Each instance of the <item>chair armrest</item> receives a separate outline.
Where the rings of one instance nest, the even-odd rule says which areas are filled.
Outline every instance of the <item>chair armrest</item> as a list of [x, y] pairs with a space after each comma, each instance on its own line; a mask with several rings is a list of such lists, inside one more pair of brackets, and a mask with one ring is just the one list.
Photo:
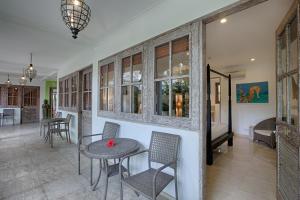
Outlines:
[[[129, 160], [130, 157], [138, 155], [144, 153], [148, 152], [149, 154], [149, 149], [145, 149], [145, 150], [140, 151], [130, 154], [126, 156], [122, 157], [119, 163], [119, 172], [120, 172], [122, 168], [121, 169], [123, 161], [128, 158]], [[121, 173], [120, 174], [121, 176]]]
[[176, 160], [169, 162], [170, 163], [164, 165], [157, 169], [154, 175], [152, 185], [153, 183], [153, 198], [156, 194], [156, 180], [159, 173], [166, 168], [171, 166], [172, 165], [176, 164], [177, 161]]
[[103, 133], [98, 133], [100, 134], [93, 134], [80, 136], [78, 143], [78, 145], [79, 147], [81, 143], [84, 138], [90, 137], [103, 135]]

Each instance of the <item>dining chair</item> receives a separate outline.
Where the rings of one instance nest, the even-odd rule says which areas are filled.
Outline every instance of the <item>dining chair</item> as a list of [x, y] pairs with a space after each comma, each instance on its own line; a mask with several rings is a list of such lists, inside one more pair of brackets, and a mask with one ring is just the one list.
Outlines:
[[[178, 200], [177, 174], [177, 168], [178, 150], [180, 142], [180, 136], [166, 133], [157, 132], [153, 131], [152, 134], [149, 149], [145, 150], [123, 157], [120, 162], [119, 169], [120, 171], [122, 166], [122, 162], [126, 159], [143, 153], [148, 153], [148, 170], [142, 172], [134, 175], [130, 175], [125, 178], [120, 176], [121, 185], [120, 190], [120, 200], [123, 200], [123, 184], [129, 187], [135, 191], [137, 195], [141, 194], [149, 199], [156, 200], [157, 197], [161, 192], [170, 182], [174, 180], [175, 184], [175, 192], [176, 200]], [[162, 171], [167, 168], [171, 168], [174, 172], [174, 176]], [[152, 163], [158, 163], [163, 165], [158, 168], [152, 168]]]
[[[45, 130], [48, 125], [48, 123], [49, 119], [42, 119], [40, 122], [40, 135], [41, 137], [43, 131], [43, 137], [45, 137]], [[60, 118], [62, 116], [62, 112], [56, 112], [54, 116], [54, 118]]]
[[[89, 156], [85, 154], [85, 150], [86, 146], [90, 143], [86, 143], [85, 144], [84, 139], [90, 138], [96, 136], [102, 136], [101, 139], [108, 139], [115, 138], [119, 132], [120, 126], [119, 124], [111, 122], [105, 122], [103, 130], [103, 132], [98, 134], [85, 135], [81, 135], [78, 142], [78, 174], [81, 175], [81, 167], [80, 158], [81, 154], [82, 154], [89, 158]], [[93, 160], [94, 159], [90, 158], [90, 184], [93, 185]], [[100, 176], [101, 174], [102, 162], [100, 159]], [[92, 189], [95, 190], [95, 187]], [[98, 179], [97, 182], [99, 181]]]
[[13, 109], [3, 109], [2, 119], [3, 119], [2, 125], [4, 121], [8, 119], [12, 119], [13, 125], [15, 125], [15, 110]]
[[48, 124], [48, 129], [47, 134], [45, 138], [45, 141], [49, 140], [49, 142], [52, 149], [53, 147], [53, 135], [60, 135], [60, 137], [62, 137], [60, 133], [59, 124], [58, 122], [53, 121], [49, 121]]
[[67, 115], [64, 121], [60, 122], [59, 125], [59, 129], [60, 133], [61, 133], [65, 132], [66, 136], [66, 138], [67, 142], [71, 143], [70, 134], [70, 123], [72, 116], [71, 114], [67, 114]]

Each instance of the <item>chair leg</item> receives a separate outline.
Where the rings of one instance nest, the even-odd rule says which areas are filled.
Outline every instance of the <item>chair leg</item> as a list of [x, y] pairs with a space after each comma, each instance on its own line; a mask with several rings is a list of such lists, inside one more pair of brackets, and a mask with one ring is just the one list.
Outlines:
[[175, 179], [175, 199], [178, 200], [178, 190], [177, 177], [176, 176], [178, 175], [176, 175], [174, 181]]
[[93, 187], [93, 190], [94, 192], [98, 184], [101, 177], [102, 166], [102, 162], [100, 158], [99, 163], [99, 173], [96, 181]]
[[104, 160], [105, 175], [105, 185], [104, 198], [103, 199], [105, 200], [107, 196], [108, 182], [108, 165], [107, 160]]
[[78, 149], [78, 175], [81, 175], [80, 164], [80, 151]]
[[93, 159], [90, 159], [90, 184], [92, 187], [93, 183]]

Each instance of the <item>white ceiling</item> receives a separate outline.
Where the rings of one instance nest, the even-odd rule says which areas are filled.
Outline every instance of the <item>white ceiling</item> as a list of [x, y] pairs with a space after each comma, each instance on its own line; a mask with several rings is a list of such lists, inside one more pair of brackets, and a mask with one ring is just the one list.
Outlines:
[[88, 48], [92, 48], [113, 31], [125, 25], [159, 3], [164, 0], [86, 0], [87, 4], [91, 7], [92, 13], [91, 21], [86, 29], [79, 33], [78, 39], [74, 40], [70, 32], [65, 25], [62, 20], [60, 12], [60, 0], [2, 0], [0, 8], [0, 73], [4, 73], [8, 72], [15, 73], [19, 73], [23, 68], [29, 64], [29, 54], [33, 51], [33, 63], [38, 70], [39, 75], [44, 77], [55, 74], [59, 68], [69, 61], [75, 55]]
[[[275, 32], [277, 28], [291, 4], [293, 0], [270, 0], [256, 6], [226, 17], [228, 23], [221, 24], [219, 20], [212, 22], [207, 25], [207, 62], [214, 68], [222, 68], [226, 67], [239, 68], [253, 64], [265, 64], [275, 62]], [[251, 63], [250, 58], [256, 58], [255, 62]]]

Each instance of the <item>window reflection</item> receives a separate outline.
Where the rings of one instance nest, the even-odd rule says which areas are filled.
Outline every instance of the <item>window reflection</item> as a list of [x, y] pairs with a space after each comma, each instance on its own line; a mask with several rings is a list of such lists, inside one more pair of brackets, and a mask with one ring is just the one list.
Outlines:
[[189, 45], [188, 36], [179, 39], [172, 42], [172, 74], [173, 76], [184, 75], [188, 75], [189, 73]]
[[188, 78], [184, 78], [182, 79], [178, 79], [172, 80], [172, 116], [181, 117], [189, 117], [189, 80]]
[[298, 125], [299, 120], [298, 117], [299, 113], [298, 115], [298, 93], [299, 87], [298, 80], [298, 76], [299, 75], [295, 74], [291, 76], [291, 93], [290, 91], [291, 97], [290, 96], [291, 102], [291, 124], [294, 125]]
[[138, 114], [142, 113], [142, 85], [135, 85], [133, 86], [132, 87], [132, 93], [133, 91], [132, 98], [132, 107], [133, 113], [138, 113]]
[[169, 85], [168, 81], [157, 81], [156, 84], [156, 100], [157, 98], [156, 107], [156, 111], [158, 115], [167, 116], [169, 115]]
[[155, 70], [156, 74], [155, 77], [157, 78], [161, 78], [169, 76], [169, 43], [162, 45], [158, 47], [157, 46], [155, 50], [156, 66]]

